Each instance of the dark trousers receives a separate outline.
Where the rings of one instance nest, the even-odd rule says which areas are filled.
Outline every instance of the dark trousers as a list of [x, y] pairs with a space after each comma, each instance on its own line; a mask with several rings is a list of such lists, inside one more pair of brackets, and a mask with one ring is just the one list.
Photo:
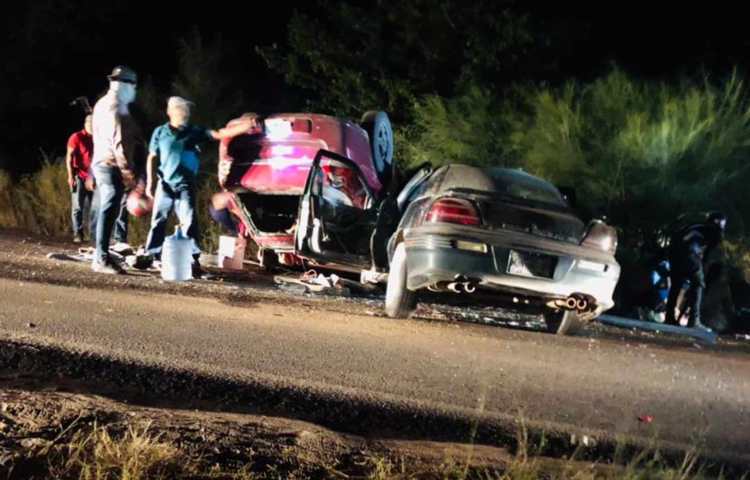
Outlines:
[[71, 210], [73, 234], [82, 236], [84, 232], [84, 225], [83, 220], [86, 209], [89, 209], [89, 236], [95, 236], [96, 226], [96, 212], [93, 203], [93, 192], [86, 189], [84, 180], [77, 176], [71, 193]]
[[146, 251], [155, 258], [160, 259], [165, 237], [165, 230], [170, 213], [174, 210], [182, 230], [186, 236], [192, 240], [193, 246], [193, 256], [197, 259], [200, 255], [200, 234], [196, 214], [196, 189], [194, 185], [184, 185], [177, 188], [173, 188], [163, 181], [159, 181], [155, 194], [151, 225], [146, 245]]
[[676, 325], [679, 323], [679, 319], [675, 317], [675, 312], [681, 292], [685, 296], [685, 300], [680, 309], [680, 316], [685, 309], [689, 308], [690, 312], [688, 326], [694, 326], [701, 323], [700, 315], [705, 284], [702, 266], [697, 271], [687, 272], [683, 271], [673, 272], [671, 279], [671, 286], [667, 303], [666, 323]]

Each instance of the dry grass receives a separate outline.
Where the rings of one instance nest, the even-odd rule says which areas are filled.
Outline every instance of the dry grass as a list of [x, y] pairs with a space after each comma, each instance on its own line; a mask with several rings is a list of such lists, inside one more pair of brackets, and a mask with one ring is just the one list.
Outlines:
[[185, 468], [185, 460], [178, 449], [168, 443], [161, 441], [158, 435], [150, 434], [148, 424], [141, 427], [129, 426], [125, 433], [119, 436], [114, 436], [105, 428], [96, 426], [89, 432], [77, 432], [69, 443], [64, 453], [67, 459], [60, 474], [67, 476], [75, 472], [80, 480], [137, 480], [171, 478], [177, 473]]
[[680, 465], [672, 465], [665, 461], [657, 450], [646, 450], [625, 463], [617, 461], [602, 463], [580, 460], [577, 451], [569, 458], [555, 459], [538, 455], [543, 446], [531, 444], [523, 422], [519, 423], [516, 454], [510, 458], [499, 458], [493, 467], [477, 466], [470, 458], [446, 458], [439, 463], [418, 463], [393, 452], [386, 454], [365, 451], [356, 464], [336, 462], [335, 469], [320, 458], [303, 458], [306, 452], [288, 453], [280, 444], [276, 460], [255, 466], [249, 456], [243, 464], [229, 469], [204, 458], [195, 458], [197, 454], [190, 455], [155, 431], [149, 423], [133, 425], [113, 424], [107, 427], [96, 424], [88, 426], [74, 422], [54, 441], [48, 442], [43, 448], [25, 452], [26, 456], [35, 460], [37, 474], [26, 476], [18, 471], [8, 478], [53, 478], [67, 480], [228, 479], [247, 480], [255, 478], [308, 478], [312, 471], [315, 478], [365, 478], [373, 480], [409, 479], [462, 480], [616, 480], [698, 480], [717, 477], [704, 474], [696, 451], [686, 453]]
[[396, 480], [418, 479], [453, 480], [615, 480], [700, 480], [717, 477], [704, 474], [697, 451], [693, 450], [686, 453], [681, 463], [675, 466], [664, 460], [656, 448], [644, 450], [626, 462], [616, 459], [612, 462], [604, 463], [579, 460], [583, 449], [576, 450], [569, 458], [555, 459], [541, 456], [546, 446], [544, 437], [535, 445], [531, 440], [524, 420], [521, 416], [517, 422], [516, 443], [516, 454], [510, 461], [498, 468], [471, 468], [469, 457], [463, 461], [456, 459], [447, 459], [441, 464], [422, 471], [416, 471], [403, 462], [394, 462], [388, 458], [377, 456], [371, 457], [369, 463], [371, 472], [368, 478], [372, 480]]
[[368, 478], [372, 480], [396, 480], [419, 479], [452, 480], [537, 480], [541, 479], [550, 480], [700, 480], [717, 477], [704, 475], [698, 466], [696, 453], [688, 453], [679, 467], [669, 467], [659, 459], [658, 454], [649, 453], [623, 467], [577, 461], [573, 458], [556, 462], [535, 457], [518, 456], [502, 469], [468, 469], [465, 465], [452, 460], [426, 471], [415, 472], [402, 464], [398, 465], [385, 458], [377, 457], [371, 460], [372, 471]]
[[[102, 426], [95, 423], [91, 428], [83, 428], [72, 433], [66, 443], [62, 445], [51, 442], [41, 449], [26, 452], [27, 458], [37, 459], [36, 473], [29, 478], [51, 478], [67, 480], [140, 480], [197, 479], [248, 480], [255, 477], [249, 464], [237, 469], [227, 470], [218, 465], [208, 466], [201, 462], [202, 458], [191, 458], [172, 443], [163, 440], [161, 435], [152, 432], [151, 424], [129, 425], [123, 430]], [[25, 473], [11, 470], [12, 474], [9, 478], [27, 478]], [[39, 474], [39, 464], [43, 464], [41, 470], [45, 473]]]
[[[66, 168], [62, 161], [48, 162], [36, 173], [15, 181], [5, 171], [0, 171], [0, 228], [8, 228], [19, 229], [49, 237], [60, 238], [67, 238], [72, 235], [70, 214], [71, 208], [71, 197], [66, 180]], [[221, 228], [211, 220], [208, 211], [208, 205], [212, 194], [218, 189], [215, 179], [208, 175], [199, 186], [197, 202], [199, 223], [203, 234], [202, 248], [206, 251], [214, 251], [218, 246], [218, 238]], [[129, 222], [129, 243], [136, 246], [145, 243], [149, 228], [149, 218], [136, 218], [131, 216]]]

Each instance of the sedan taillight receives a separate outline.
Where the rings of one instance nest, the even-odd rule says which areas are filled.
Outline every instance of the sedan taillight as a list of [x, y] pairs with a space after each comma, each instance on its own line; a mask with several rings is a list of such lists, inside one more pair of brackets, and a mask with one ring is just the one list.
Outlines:
[[473, 226], [479, 226], [481, 222], [478, 211], [474, 204], [468, 200], [456, 198], [441, 198], [434, 202], [425, 217], [426, 223], [448, 223]]
[[595, 220], [590, 223], [586, 234], [581, 243], [582, 246], [604, 251], [614, 255], [616, 251], [618, 243], [617, 231], [612, 227], [599, 220]]

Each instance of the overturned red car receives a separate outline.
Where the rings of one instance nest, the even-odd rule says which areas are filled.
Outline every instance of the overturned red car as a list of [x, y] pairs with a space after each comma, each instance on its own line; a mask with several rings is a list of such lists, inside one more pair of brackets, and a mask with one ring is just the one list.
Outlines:
[[238, 234], [253, 241], [258, 246], [258, 259], [265, 266], [271, 266], [277, 262], [288, 265], [300, 263], [295, 254], [295, 233], [298, 221], [300, 202], [313, 160], [320, 150], [333, 152], [354, 162], [359, 170], [368, 190], [378, 196], [383, 192], [393, 176], [393, 131], [386, 112], [373, 111], [365, 113], [359, 123], [326, 115], [305, 113], [276, 114], [263, 118], [248, 114], [228, 122], [228, 127], [247, 125], [245, 133], [222, 140], [219, 149], [219, 183], [224, 191], [214, 198], [214, 203], [230, 215]]

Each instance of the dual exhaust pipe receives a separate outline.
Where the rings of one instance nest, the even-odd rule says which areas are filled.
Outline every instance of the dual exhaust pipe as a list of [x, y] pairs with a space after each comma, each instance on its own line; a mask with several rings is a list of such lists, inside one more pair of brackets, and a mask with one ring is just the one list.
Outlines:
[[447, 285], [447, 289], [455, 293], [466, 293], [470, 294], [476, 292], [476, 285], [470, 282], [466, 281], [467, 282], [452, 282]]
[[564, 299], [557, 299], [548, 303], [548, 305], [554, 308], [580, 312], [586, 312], [594, 310], [596, 307], [596, 303], [594, 299], [586, 295], [575, 293]]
[[428, 286], [428, 290], [435, 292], [443, 292], [448, 291], [459, 294], [465, 293], [470, 294], [474, 293], [477, 289], [477, 282], [474, 282], [462, 276], [457, 276], [453, 282], [441, 282]]
[[[575, 293], [563, 299], [557, 299], [547, 302], [547, 306], [551, 308], [573, 311], [580, 313], [587, 313], [595, 311], [597, 307], [596, 300], [591, 296], [580, 293]], [[442, 292], [449, 291], [458, 294], [473, 294], [477, 289], [477, 282], [468, 279], [462, 276], [457, 276], [453, 282], [441, 282], [428, 286], [428, 290], [435, 292]], [[522, 301], [518, 297], [514, 297], [514, 303], [518, 303]], [[528, 305], [530, 300], [524, 299], [523, 303]]]

